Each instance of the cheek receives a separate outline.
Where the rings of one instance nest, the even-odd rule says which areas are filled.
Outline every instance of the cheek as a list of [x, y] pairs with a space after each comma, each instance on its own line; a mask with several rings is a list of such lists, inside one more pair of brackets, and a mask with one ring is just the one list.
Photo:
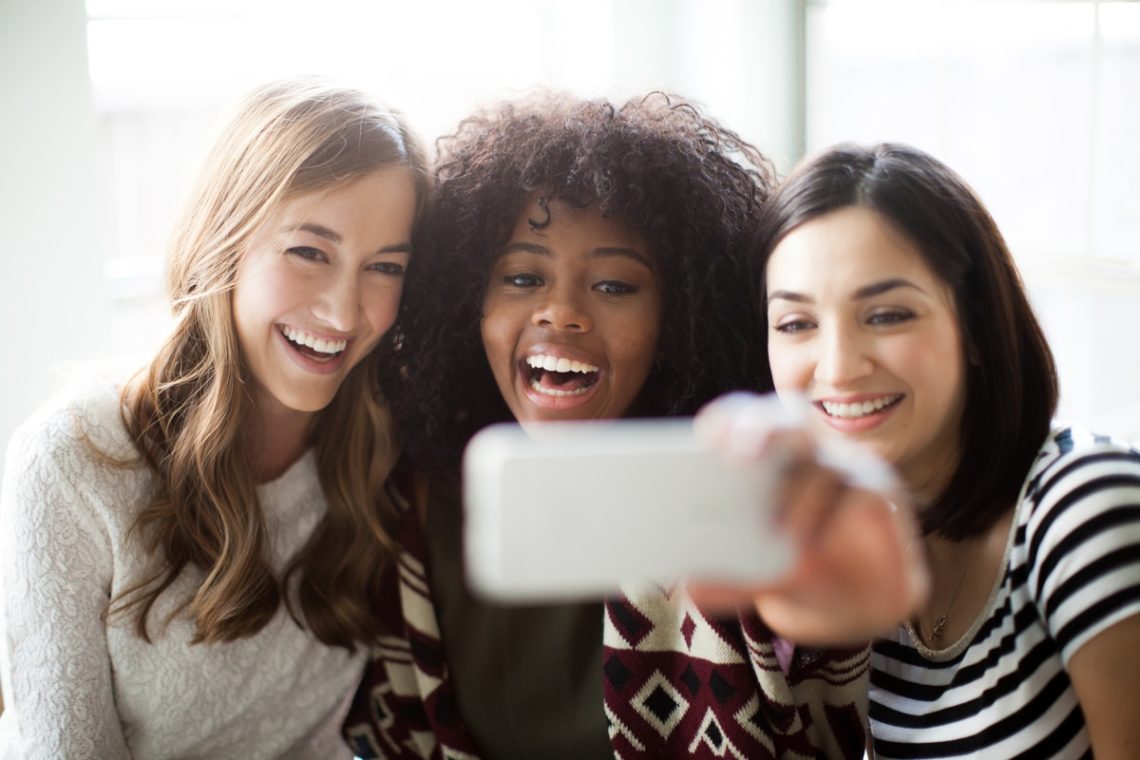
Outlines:
[[770, 339], [768, 346], [768, 361], [776, 391], [803, 390], [806, 386], [810, 373], [810, 364], [802, 348], [798, 350], [794, 347], [777, 344]]
[[480, 331], [485, 351], [489, 359], [493, 360], [504, 355], [511, 356], [517, 336], [521, 330], [519, 323], [520, 318], [508, 305], [492, 297], [486, 299], [483, 304], [483, 313], [480, 325]]
[[620, 353], [626, 364], [644, 375], [648, 374], [655, 360], [661, 330], [660, 319], [655, 316], [648, 316], [637, 320], [615, 320], [616, 332], [621, 337]]

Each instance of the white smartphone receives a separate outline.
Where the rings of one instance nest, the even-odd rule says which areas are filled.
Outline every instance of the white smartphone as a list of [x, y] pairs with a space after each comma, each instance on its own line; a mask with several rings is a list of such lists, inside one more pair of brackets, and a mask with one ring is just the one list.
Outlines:
[[773, 490], [779, 485], [780, 467], [773, 461], [734, 465], [697, 441], [691, 419], [549, 423], [522, 428], [514, 424], [491, 426], [474, 436], [464, 455], [465, 557], [468, 579], [475, 591], [501, 601], [553, 601], [604, 596], [626, 584], [642, 582], [669, 583], [684, 576], [713, 581], [764, 582], [787, 572], [795, 555], [791, 543], [775, 524]]

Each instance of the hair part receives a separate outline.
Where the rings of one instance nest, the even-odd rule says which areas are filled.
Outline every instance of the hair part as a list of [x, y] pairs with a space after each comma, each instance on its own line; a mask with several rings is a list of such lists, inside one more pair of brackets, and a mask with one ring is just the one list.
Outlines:
[[498, 105], [462, 121], [454, 133], [437, 140], [436, 193], [425, 227], [425, 246], [411, 263], [393, 344], [395, 359], [384, 363], [383, 383], [417, 464], [429, 467], [452, 461], [474, 432], [493, 422], [512, 419], [487, 363], [480, 333], [483, 296], [492, 265], [531, 198], [538, 197], [580, 208], [594, 207], [645, 236], [663, 275], [665, 309], [655, 365], [630, 415], [643, 416], [692, 413], [703, 403], [725, 390], [750, 386], [759, 371], [754, 311], [744, 277], [743, 255], [761, 204], [767, 197], [775, 175], [769, 162], [752, 146], [679, 97], [656, 92], [616, 106], [607, 101], [544, 93]]
[[[1032, 308], [1010, 252], [993, 219], [971, 187], [956, 172], [923, 151], [905, 145], [886, 143], [870, 147], [845, 144], [834, 146], [799, 166], [776, 190], [764, 212], [752, 250], [753, 283], [764, 304], [766, 264], [776, 246], [792, 230], [813, 219], [849, 206], [865, 207], [882, 215], [912, 242], [930, 268], [951, 290], [962, 336], [966, 379], [965, 409], [961, 422], [959, 459], [949, 481], [934, 502], [920, 507], [922, 529], [956, 541], [981, 534], [1015, 503], [1025, 475], [1047, 435], [1058, 397], [1058, 382], [1052, 354]], [[767, 317], [760, 308], [762, 350], [767, 354]], [[771, 386], [770, 368], [764, 380]]]
[[185, 613], [197, 624], [193, 643], [230, 641], [258, 633], [284, 603], [294, 619], [327, 644], [349, 646], [372, 639], [379, 627], [367, 603], [382, 564], [392, 555], [387, 523], [395, 513], [383, 486], [397, 455], [390, 417], [380, 398], [375, 364], [367, 358], [351, 371], [329, 406], [320, 413], [314, 434], [319, 476], [329, 507], [307, 542], [279, 578], [269, 558], [269, 539], [256, 491], [248, 431], [254, 410], [247, 384], [250, 380], [236, 335], [231, 300], [238, 265], [253, 236], [284, 201], [300, 194], [336, 190], [380, 169], [399, 165], [413, 176], [419, 210], [425, 207], [430, 184], [424, 151], [401, 116], [360, 93], [314, 78], [276, 82], [254, 91], [243, 102], [215, 143], [176, 227], [169, 251], [167, 285], [175, 316], [174, 329], [154, 359], [122, 389], [123, 418], [142, 459], [156, 475], [156, 493], [131, 530], [156, 559], [156, 569], [113, 600], [111, 614], [134, 614], [136, 632], [148, 641], [147, 618], [155, 602], [189, 564], [205, 573], [199, 588], [170, 616]]

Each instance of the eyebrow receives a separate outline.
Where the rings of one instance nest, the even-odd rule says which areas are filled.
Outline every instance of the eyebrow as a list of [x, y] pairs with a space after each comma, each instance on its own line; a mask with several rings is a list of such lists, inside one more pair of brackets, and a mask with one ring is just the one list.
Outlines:
[[[655, 267], [651, 259], [633, 248], [617, 246], [604, 246], [593, 249], [589, 252], [589, 256], [599, 258], [622, 257], [629, 258], [642, 264], [651, 271], [655, 271]], [[505, 255], [517, 252], [529, 253], [549, 257], [554, 255], [550, 249], [541, 245], [525, 242], [516, 242], [507, 244], [500, 255]]]
[[[282, 228], [281, 232], [291, 232], [299, 230], [310, 233], [334, 243], [339, 244], [343, 242], [343, 237], [337, 232], [320, 224], [312, 223], [300, 223], [302, 224], [290, 225]], [[392, 253], [411, 252], [411, 242], [406, 241], [385, 246], [379, 249], [376, 253]]]
[[[855, 290], [852, 295], [852, 300], [860, 300], [876, 296], [898, 288], [911, 288], [925, 294], [927, 292], [914, 283], [903, 278], [892, 278], [863, 286]], [[813, 303], [814, 299], [804, 294], [785, 290], [777, 290], [769, 294], [765, 304], [769, 304], [774, 300], [786, 300], [801, 303]]]

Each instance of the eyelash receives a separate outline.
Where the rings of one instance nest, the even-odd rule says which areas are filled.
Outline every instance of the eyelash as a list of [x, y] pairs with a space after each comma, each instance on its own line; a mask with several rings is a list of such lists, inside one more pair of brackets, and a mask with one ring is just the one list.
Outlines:
[[536, 275], [524, 273], [519, 273], [515, 274], [508, 274], [503, 277], [503, 282], [508, 285], [520, 288], [526, 288], [537, 287], [543, 284], [542, 279]]
[[[593, 289], [603, 294], [618, 296], [636, 293], [639, 288], [626, 282], [615, 280], [606, 280], [594, 284]], [[544, 284], [542, 278], [536, 275], [528, 274], [512, 274], [503, 276], [503, 282], [508, 285], [519, 288], [526, 288], [539, 287]]]
[[372, 270], [384, 275], [391, 276], [403, 276], [406, 272], [405, 267], [397, 262], [391, 262], [385, 261], [369, 265], [368, 269]]
[[794, 319], [775, 325], [774, 329], [779, 332], [787, 334], [795, 334], [816, 326], [808, 320], [802, 319]]
[[638, 289], [636, 286], [622, 281], [614, 280], [607, 280], [595, 284], [594, 289], [606, 295], [626, 295], [636, 293]]
[[308, 246], [297, 246], [286, 249], [286, 253], [297, 256], [308, 261], [320, 261], [327, 260], [325, 253], [319, 249]]
[[[898, 309], [876, 312], [870, 315], [866, 320], [868, 324], [874, 327], [887, 327], [905, 322], [914, 318], [914, 313], [907, 310]], [[774, 326], [775, 331], [787, 334], [796, 334], [817, 326], [808, 319], [792, 319]]]
[[868, 316], [868, 323], [874, 326], [888, 326], [908, 321], [914, 317], [914, 314], [908, 310], [898, 309], [886, 311], [876, 312]]

